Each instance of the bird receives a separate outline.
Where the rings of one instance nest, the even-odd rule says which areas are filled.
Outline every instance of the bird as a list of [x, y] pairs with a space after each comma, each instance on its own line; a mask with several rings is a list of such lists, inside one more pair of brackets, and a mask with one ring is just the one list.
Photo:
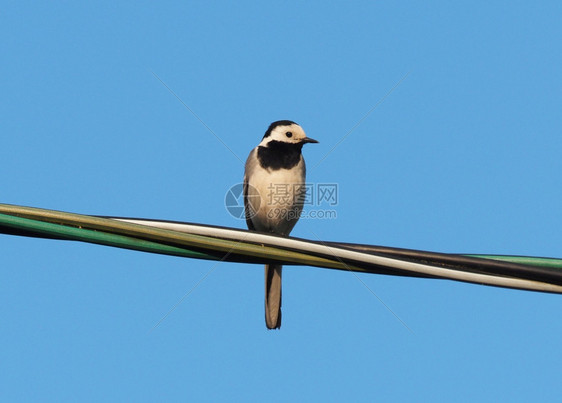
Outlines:
[[[247, 224], [249, 230], [288, 236], [301, 215], [306, 195], [305, 179], [306, 175], [306, 167], [301, 151], [305, 143], [318, 143], [318, 141], [308, 137], [300, 125], [290, 120], [279, 120], [270, 124], [258, 146], [251, 150], [246, 162], [243, 185], [243, 195], [245, 216]], [[267, 329], [279, 329], [281, 325], [281, 293], [282, 265], [276, 264], [265, 264], [265, 320]]]

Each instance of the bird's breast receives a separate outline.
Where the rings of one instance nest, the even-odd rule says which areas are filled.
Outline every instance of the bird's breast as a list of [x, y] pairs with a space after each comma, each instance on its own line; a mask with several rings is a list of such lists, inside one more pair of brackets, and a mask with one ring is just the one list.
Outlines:
[[255, 214], [252, 218], [252, 222], [258, 231], [272, 232], [287, 235], [293, 228], [301, 213], [306, 192], [305, 185], [305, 161], [301, 158], [297, 165], [290, 169], [266, 169], [258, 165], [248, 179], [249, 193], [259, 197], [254, 197], [253, 202]]

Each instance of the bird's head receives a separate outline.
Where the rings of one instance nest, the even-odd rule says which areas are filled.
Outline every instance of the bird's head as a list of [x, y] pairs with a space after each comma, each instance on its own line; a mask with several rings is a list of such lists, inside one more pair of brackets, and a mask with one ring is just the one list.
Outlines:
[[302, 145], [306, 143], [318, 143], [318, 141], [307, 137], [301, 126], [294, 122], [287, 120], [282, 120], [271, 123], [264, 136], [259, 146], [267, 146], [268, 142], [274, 141], [291, 144], [297, 144]]

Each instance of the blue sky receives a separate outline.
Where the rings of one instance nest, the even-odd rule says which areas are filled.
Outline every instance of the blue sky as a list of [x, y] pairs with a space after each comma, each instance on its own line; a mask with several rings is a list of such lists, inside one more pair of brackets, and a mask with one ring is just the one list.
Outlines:
[[[245, 228], [245, 223], [230, 216], [224, 205], [226, 191], [243, 178], [243, 161], [273, 120], [292, 119], [321, 144], [305, 146], [309, 183], [338, 183], [337, 219], [302, 219], [292, 234], [303, 238], [358, 242], [444, 252], [489, 253], [562, 257], [561, 171], [562, 7], [558, 2], [455, 3], [447, 2], [286, 2], [282, 4], [190, 2], [28, 2], [6, 2], [0, 15], [1, 83], [0, 202], [82, 213], [180, 220]], [[562, 392], [559, 376], [562, 297], [444, 281], [361, 275], [304, 267], [287, 268], [284, 273], [282, 330], [266, 331], [263, 318], [263, 267], [159, 256], [79, 243], [0, 236], [0, 359], [2, 400], [37, 401], [187, 401], [309, 400], [554, 401]], [[186, 108], [157, 77], [185, 103]]]

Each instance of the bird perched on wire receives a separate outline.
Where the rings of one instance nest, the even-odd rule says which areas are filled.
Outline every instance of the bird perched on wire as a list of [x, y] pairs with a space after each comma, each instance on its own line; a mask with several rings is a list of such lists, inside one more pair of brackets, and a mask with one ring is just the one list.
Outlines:
[[[318, 141], [307, 137], [304, 131], [297, 123], [287, 120], [272, 122], [259, 145], [250, 152], [245, 168], [244, 183], [244, 201], [246, 221], [249, 229], [258, 231], [288, 236], [301, 215], [305, 198], [305, 179], [306, 173], [305, 162], [301, 153], [303, 145], [307, 143], [318, 143]], [[282, 266], [277, 264], [267, 264], [265, 268], [265, 318], [267, 329], [281, 328], [281, 292]]]

